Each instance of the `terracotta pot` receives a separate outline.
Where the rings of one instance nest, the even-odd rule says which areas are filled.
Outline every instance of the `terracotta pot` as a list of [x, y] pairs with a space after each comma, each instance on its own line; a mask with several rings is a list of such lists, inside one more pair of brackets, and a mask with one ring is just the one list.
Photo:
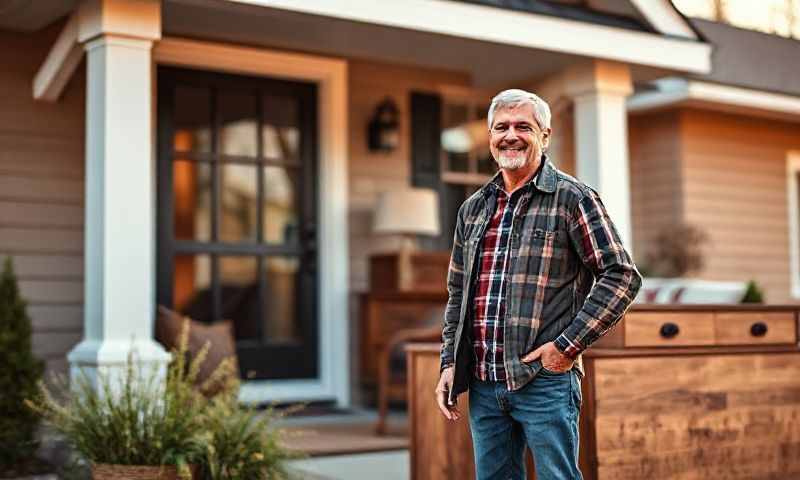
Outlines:
[[[92, 480], [179, 480], [176, 466], [146, 466], [124, 465], [102, 464], [92, 464]], [[192, 478], [198, 478], [197, 471], [197, 466], [191, 465], [190, 469], [192, 473]]]

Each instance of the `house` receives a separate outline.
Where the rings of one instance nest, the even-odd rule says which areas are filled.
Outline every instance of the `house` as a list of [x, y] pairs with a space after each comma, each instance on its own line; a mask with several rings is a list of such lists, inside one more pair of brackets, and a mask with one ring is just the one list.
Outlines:
[[[771, 302], [788, 302], [800, 293], [797, 171], [800, 167], [800, 89], [796, 73], [798, 43], [685, 18], [666, 0], [406, 0], [393, 2], [320, 0], [67, 0], [60, 2], [13, 2], [0, 18], [0, 51], [4, 67], [0, 80], [0, 253], [13, 255], [34, 324], [34, 346], [52, 371], [114, 367], [134, 348], [144, 360], [163, 362], [167, 355], [151, 337], [157, 302], [206, 320], [230, 317], [236, 326], [240, 364], [253, 375], [244, 382], [243, 399], [253, 401], [323, 400], [350, 406], [358, 381], [359, 294], [369, 290], [368, 257], [396, 240], [372, 233], [371, 218], [378, 193], [414, 185], [437, 189], [442, 213], [442, 234], [428, 242], [430, 248], [447, 249], [455, 207], [493, 172], [492, 162], [479, 142], [460, 149], [441, 145], [442, 132], [480, 124], [492, 95], [505, 87], [535, 90], [550, 103], [554, 114], [552, 158], [562, 168], [596, 187], [637, 259], [648, 251], [648, 240], [661, 229], [680, 221], [704, 223], [714, 241], [703, 278], [759, 280]], [[368, 126], [385, 99], [396, 110], [395, 149], [369, 149]], [[753, 254], [751, 245], [767, 246]]]

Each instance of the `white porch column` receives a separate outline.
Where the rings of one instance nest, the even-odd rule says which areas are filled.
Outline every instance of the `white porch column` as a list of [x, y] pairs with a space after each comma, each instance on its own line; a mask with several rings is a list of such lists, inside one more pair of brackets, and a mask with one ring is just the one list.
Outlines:
[[152, 158], [152, 128], [151, 51], [154, 40], [160, 39], [160, 5], [159, 1], [91, 0], [79, 6], [80, 26], [78, 40], [84, 47], [87, 55], [85, 248], [84, 340], [68, 354], [73, 378], [82, 367], [92, 378], [101, 370], [113, 374], [132, 350], [145, 365], [154, 362], [164, 368], [169, 356], [153, 339], [155, 264], [154, 168]]
[[591, 61], [567, 71], [566, 93], [574, 100], [575, 118], [576, 170], [577, 177], [598, 191], [628, 250], [632, 251], [632, 226], [630, 202], [630, 180], [628, 150], [626, 99], [633, 91], [629, 67], [624, 64], [602, 61]]

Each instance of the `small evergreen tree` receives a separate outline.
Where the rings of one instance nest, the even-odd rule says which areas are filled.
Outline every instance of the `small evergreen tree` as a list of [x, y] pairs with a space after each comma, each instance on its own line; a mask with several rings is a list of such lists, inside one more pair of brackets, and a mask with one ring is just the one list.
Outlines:
[[37, 384], [40, 380], [43, 372], [43, 363], [33, 356], [31, 345], [31, 322], [26, 312], [26, 304], [20, 295], [10, 258], [6, 258], [0, 282], [0, 413], [0, 472], [14, 470], [28, 463], [32, 458], [37, 446], [35, 436], [38, 423], [38, 416], [22, 402], [26, 399], [33, 399], [39, 396]]
[[746, 291], [740, 303], [755, 303], [760, 304], [764, 303], [763, 300], [763, 292], [759, 287], [754, 280], [750, 280], [747, 285]]

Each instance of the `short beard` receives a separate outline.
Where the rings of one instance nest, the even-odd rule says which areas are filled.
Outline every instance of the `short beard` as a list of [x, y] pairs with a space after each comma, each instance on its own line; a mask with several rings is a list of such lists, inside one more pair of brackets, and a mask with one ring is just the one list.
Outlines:
[[516, 170], [524, 167], [528, 162], [530, 158], [523, 156], [511, 158], [506, 157], [503, 153], [500, 153], [499, 158], [496, 160], [500, 168], [510, 170]]

